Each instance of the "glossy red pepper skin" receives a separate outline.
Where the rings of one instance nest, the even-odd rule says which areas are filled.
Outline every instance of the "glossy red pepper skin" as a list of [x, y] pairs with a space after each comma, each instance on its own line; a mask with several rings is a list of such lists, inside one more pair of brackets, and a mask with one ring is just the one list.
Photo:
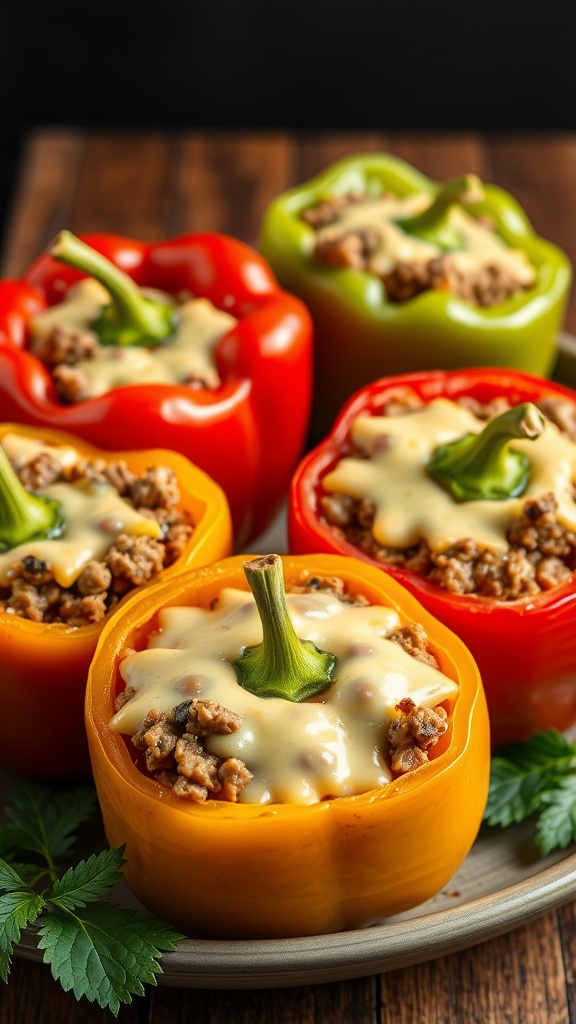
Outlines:
[[492, 743], [496, 746], [525, 738], [537, 730], [554, 727], [564, 731], [576, 722], [576, 645], [573, 638], [576, 609], [576, 574], [568, 581], [532, 599], [505, 603], [464, 595], [454, 595], [406, 568], [379, 563], [340, 537], [320, 516], [318, 502], [324, 476], [345, 453], [351, 423], [360, 415], [379, 413], [389, 391], [408, 387], [426, 402], [440, 396], [455, 399], [468, 394], [483, 402], [504, 394], [514, 405], [526, 401], [537, 402], [546, 397], [564, 397], [576, 403], [576, 393], [560, 385], [519, 371], [487, 368], [447, 372], [425, 372], [384, 378], [357, 392], [343, 408], [328, 436], [303, 459], [292, 481], [288, 525], [290, 550], [294, 553], [325, 552], [353, 555], [378, 566], [402, 583], [435, 616], [458, 635], [474, 655], [481, 673], [490, 712]]
[[19, 281], [0, 281], [0, 404], [3, 419], [65, 430], [105, 449], [167, 447], [185, 455], [222, 485], [230, 504], [237, 548], [256, 537], [268, 526], [282, 500], [305, 441], [310, 411], [312, 347], [311, 320], [302, 302], [282, 290], [265, 262], [250, 246], [227, 236], [208, 233], [182, 236], [157, 243], [145, 243], [110, 234], [83, 234], [82, 239], [126, 272], [142, 287], [158, 288], [174, 296], [187, 292], [204, 297], [239, 319], [237, 324], [218, 344], [215, 356], [221, 384], [215, 391], [171, 385], [139, 385], [123, 387], [72, 406], [59, 403], [48, 371], [26, 348], [29, 320], [35, 313], [61, 300], [70, 286], [85, 275], [42, 254]]

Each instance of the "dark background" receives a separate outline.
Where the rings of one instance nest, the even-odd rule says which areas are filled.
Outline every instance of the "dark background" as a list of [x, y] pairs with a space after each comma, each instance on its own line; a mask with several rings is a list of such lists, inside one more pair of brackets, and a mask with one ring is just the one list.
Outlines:
[[348, 0], [294, 0], [290, 3], [272, 0], [157, 0], [99, 0], [4, 0], [0, 20], [0, 104], [2, 131], [0, 166], [0, 230], [4, 224], [24, 139], [31, 128], [40, 125], [61, 125], [178, 128], [289, 128], [311, 131], [326, 129], [543, 131], [576, 129], [576, 3], [572, 0]]

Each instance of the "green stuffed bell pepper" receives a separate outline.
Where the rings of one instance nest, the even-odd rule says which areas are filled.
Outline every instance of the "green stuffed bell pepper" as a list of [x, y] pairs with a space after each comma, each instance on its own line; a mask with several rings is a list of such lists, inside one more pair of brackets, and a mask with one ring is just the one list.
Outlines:
[[315, 328], [315, 397], [311, 439], [315, 442], [326, 434], [342, 404], [353, 392], [381, 376], [418, 370], [503, 365], [546, 377], [553, 370], [556, 354], [556, 335], [561, 326], [571, 281], [571, 265], [566, 255], [553, 244], [537, 236], [522, 209], [510, 194], [469, 174], [439, 185], [396, 157], [384, 153], [346, 157], [314, 179], [277, 197], [265, 210], [259, 246], [283, 286], [304, 300], [312, 314]]

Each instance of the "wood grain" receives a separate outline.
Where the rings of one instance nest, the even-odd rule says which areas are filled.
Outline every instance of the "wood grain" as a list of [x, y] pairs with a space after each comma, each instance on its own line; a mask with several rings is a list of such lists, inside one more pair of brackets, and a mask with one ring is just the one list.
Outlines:
[[30, 136], [26, 146], [19, 184], [7, 230], [2, 267], [2, 276], [18, 276], [49, 241], [64, 226], [70, 226], [74, 199], [85, 149], [85, 138], [83, 133], [70, 130], [43, 130]]
[[[290, 132], [240, 133], [85, 132], [66, 128], [34, 132], [28, 140], [7, 234], [2, 269], [4, 275], [17, 275], [62, 226], [77, 231], [112, 231], [151, 240], [188, 231], [215, 230], [232, 233], [255, 245], [262, 210], [274, 194], [311, 177], [339, 157], [356, 152], [389, 149], [438, 180], [470, 169], [512, 191], [526, 209], [538, 232], [562, 245], [576, 262], [576, 135], [493, 137], [468, 133], [420, 135], [379, 131], [298, 135]], [[209, 1024], [523, 1024], [574, 1024], [576, 1020], [576, 903], [497, 939], [416, 967], [366, 979], [297, 989], [237, 992], [157, 988], [120, 1011], [121, 1024], [182, 1024], [191, 1020]], [[23, 1024], [112, 1021], [112, 1015], [60, 991], [45, 965], [16, 960], [9, 985], [0, 990], [0, 1024]], [[576, 333], [576, 300], [572, 296], [566, 327]]]
[[302, 137], [299, 141], [298, 149], [297, 170], [292, 185], [298, 184], [308, 180], [339, 159], [359, 153], [380, 152], [385, 151], [388, 146], [388, 138], [383, 132], [350, 132], [337, 134], [315, 134]]
[[[84, 1000], [79, 1004], [72, 992], [65, 992], [52, 978], [49, 966], [15, 959], [7, 986], [0, 984], [0, 1024], [80, 1024], [112, 1024], [116, 1019], [112, 1013]], [[137, 996], [133, 1003], [122, 1007], [118, 1018], [122, 1024], [141, 1024], [149, 1019], [147, 1003]]]
[[293, 182], [294, 145], [290, 136], [285, 133], [253, 134], [186, 134], [180, 141], [177, 154], [175, 176], [172, 194], [168, 234], [178, 234], [191, 231], [218, 231], [231, 234], [256, 246], [262, 213], [269, 201]]
[[438, 182], [469, 172], [474, 172], [483, 178], [487, 178], [488, 148], [486, 144], [479, 136], [472, 134], [460, 134], [456, 135], [446, 134], [436, 135], [424, 134], [417, 137], [400, 133], [392, 137], [390, 150]]
[[208, 991], [184, 992], [168, 989], [157, 989], [150, 994], [151, 1020], [155, 1024], [188, 1024], [194, 1020], [208, 1024], [308, 1024], [377, 1024], [377, 978], [372, 978], [332, 984], [280, 990], [256, 991]]
[[99, 231], [131, 236], [135, 238], [152, 241], [165, 237], [173, 176], [173, 140], [164, 135], [149, 133], [120, 133], [114, 134], [93, 134], [87, 142], [78, 177], [78, 188], [72, 211], [71, 229], [77, 233]]
[[[553, 134], [545, 136], [544, 145], [542, 138], [537, 136], [521, 137], [497, 136], [491, 144], [491, 157], [494, 180], [514, 194], [527, 213], [536, 231], [544, 237], [554, 242], [567, 252], [574, 266], [576, 265], [576, 134]], [[566, 315], [566, 330], [576, 333], [576, 293], [573, 288]]]
[[525, 927], [517, 929], [512, 936], [504, 936], [454, 955], [433, 961], [415, 968], [395, 972], [382, 977], [382, 1007], [381, 1024], [445, 1024], [450, 1021], [472, 1024], [568, 1024], [571, 1019], [568, 1012], [561, 947], [556, 915], [551, 913]]

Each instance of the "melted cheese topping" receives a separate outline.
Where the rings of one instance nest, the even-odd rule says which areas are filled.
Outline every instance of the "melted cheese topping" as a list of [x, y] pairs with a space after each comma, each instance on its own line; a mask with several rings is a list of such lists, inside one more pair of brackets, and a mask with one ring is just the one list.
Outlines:
[[[107, 482], [82, 480], [72, 483], [56, 482], [34, 493], [59, 502], [65, 522], [65, 530], [59, 538], [26, 542], [0, 553], [0, 585], [9, 585], [16, 565], [25, 557], [32, 556], [44, 561], [50, 566], [56, 582], [62, 587], [71, 587], [89, 561], [102, 559], [120, 534], [144, 534], [158, 539], [161, 535], [160, 527], [156, 520], [142, 516], [119, 496], [114, 486]], [[45, 444], [13, 434], [6, 434], [2, 440], [2, 445], [16, 469], [20, 468], [43, 451], [48, 452], [63, 465], [74, 465], [79, 455], [73, 449]]]
[[576, 478], [576, 445], [565, 437], [554, 424], [546, 420], [544, 431], [536, 440], [514, 440], [510, 447], [526, 454], [530, 464], [529, 484], [521, 497], [502, 500], [476, 500], [456, 502], [426, 471], [435, 446], [455, 440], [468, 433], [479, 433], [485, 424], [463, 407], [441, 397], [418, 410], [397, 416], [361, 416], [352, 423], [351, 435], [354, 442], [369, 458], [344, 457], [322, 480], [326, 491], [346, 494], [356, 499], [370, 499], [376, 508], [372, 531], [379, 544], [403, 549], [424, 540], [434, 552], [441, 552], [458, 540], [471, 537], [482, 548], [504, 551], [508, 548], [506, 533], [512, 521], [518, 517], [526, 500], [553, 492], [558, 502], [557, 519], [566, 528], [576, 532], [576, 504], [574, 500], [573, 482]]
[[310, 702], [295, 703], [277, 698], [262, 699], [239, 686], [233, 665], [245, 647], [262, 643], [262, 627], [252, 593], [230, 588], [222, 590], [216, 610], [191, 607], [166, 608], [160, 614], [160, 631], [150, 637], [147, 649], [127, 656], [120, 666], [125, 684], [138, 692], [114, 716], [110, 724], [117, 731], [133, 736], [150, 708], [168, 711], [191, 696], [215, 700], [244, 716], [239, 731], [226, 736], [207, 736], [206, 750], [222, 758], [237, 757], [244, 761], [254, 776], [238, 797], [241, 801], [255, 803], [286, 802], [309, 805], [326, 797], [356, 794], [387, 783], [392, 777], [383, 757], [389, 720], [399, 717], [394, 705], [408, 694], [416, 704], [432, 707], [457, 695], [457, 684], [438, 670], [415, 659], [386, 636], [401, 624], [397, 613], [389, 607], [350, 605], [324, 593], [286, 594], [289, 614], [297, 635], [338, 656], [332, 687]]
[[73, 446], [55, 445], [40, 441], [35, 438], [13, 433], [6, 433], [2, 438], [1, 443], [14, 469], [18, 472], [42, 453], [46, 453], [64, 469], [74, 467], [78, 461], [78, 452]]
[[[399, 263], [426, 263], [441, 254], [443, 250], [429, 242], [406, 233], [394, 221], [423, 212], [431, 203], [433, 197], [418, 193], [402, 198], [390, 195], [348, 204], [338, 213], [338, 222], [318, 231], [318, 239], [337, 237], [349, 231], [360, 231], [370, 227], [376, 227], [380, 234], [380, 243], [368, 259], [368, 270], [378, 275], [386, 275]], [[535, 281], [535, 270], [523, 251], [509, 247], [496, 233], [468, 214], [463, 208], [456, 205], [448, 213], [448, 223], [462, 237], [462, 251], [450, 253], [451, 261], [462, 270], [476, 270], [482, 266], [500, 266], [507, 269], [521, 285], [528, 286]]]
[[[88, 379], [91, 395], [98, 396], [117, 387], [147, 383], [170, 384], [186, 383], [190, 378], [199, 377], [208, 387], [215, 388], [221, 383], [214, 363], [214, 350], [218, 341], [238, 322], [231, 314], [217, 309], [208, 299], [191, 299], [177, 307], [177, 324], [173, 337], [154, 348], [135, 346], [98, 346], [93, 357], [80, 360], [73, 365]], [[63, 326], [82, 331], [88, 331], [110, 299], [108, 291], [95, 280], [87, 278], [70, 288], [64, 301], [34, 317], [31, 324], [32, 349], [56, 327]]]

